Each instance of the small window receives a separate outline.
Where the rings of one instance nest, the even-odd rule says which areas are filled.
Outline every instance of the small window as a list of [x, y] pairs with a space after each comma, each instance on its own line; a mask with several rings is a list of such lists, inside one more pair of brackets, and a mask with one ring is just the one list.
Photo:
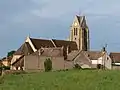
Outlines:
[[78, 31], [76, 27], [76, 34], [77, 36], [77, 31]]
[[76, 29], [74, 27], [74, 35], [76, 35]]
[[77, 35], [78, 31], [77, 28], [74, 28], [74, 35]]

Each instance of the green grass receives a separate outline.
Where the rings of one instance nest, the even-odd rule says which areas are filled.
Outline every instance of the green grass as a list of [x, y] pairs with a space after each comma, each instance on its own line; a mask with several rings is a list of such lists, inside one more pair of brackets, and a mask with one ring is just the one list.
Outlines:
[[25, 74], [15, 75], [8, 75], [3, 78], [2, 79], [2, 84], [0, 84], [0, 90], [120, 90], [120, 71], [106, 71], [88, 70], [72, 70], [70, 71], [52, 72], [34, 73]]

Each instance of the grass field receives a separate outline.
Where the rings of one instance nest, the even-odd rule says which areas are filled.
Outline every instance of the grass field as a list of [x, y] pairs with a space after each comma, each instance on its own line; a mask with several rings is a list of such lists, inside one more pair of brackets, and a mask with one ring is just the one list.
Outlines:
[[120, 71], [106, 71], [88, 70], [72, 70], [70, 71], [53, 72], [35, 73], [24, 74], [14, 75], [9, 75], [5, 76], [2, 80], [2, 83], [0, 85], [0, 90], [120, 90]]

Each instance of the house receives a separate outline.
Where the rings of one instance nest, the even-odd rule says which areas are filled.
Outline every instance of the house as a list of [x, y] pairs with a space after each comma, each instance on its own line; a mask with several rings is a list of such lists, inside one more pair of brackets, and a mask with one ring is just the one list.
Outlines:
[[52, 64], [52, 70], [64, 70], [64, 59], [63, 52], [63, 48], [42, 48], [42, 51], [41, 49], [34, 53], [28, 56], [25, 56], [24, 61], [24, 69], [27, 70], [40, 70], [44, 71], [45, 69], [45, 68], [44, 64], [45, 60], [49, 58], [51, 60]]
[[92, 68], [100, 68], [100, 66], [103, 66], [104, 69], [111, 69], [112, 68], [111, 65], [112, 61], [107, 52], [105, 51], [84, 51], [85, 55], [92, 61]]
[[111, 69], [112, 68], [111, 65], [112, 60], [111, 59], [107, 53], [108, 52], [96, 51], [81, 51], [77, 50], [79, 51], [74, 51], [69, 54], [68, 55], [68, 59], [66, 60], [70, 61], [74, 61], [71, 63], [74, 63], [74, 65], [77, 64], [82, 68], [102, 68], [97, 66], [103, 66], [107, 69]]
[[[12, 59], [11, 64], [12, 65], [19, 59], [23, 56], [26, 56], [36, 52], [43, 48], [58, 48], [56, 47], [61, 48], [63, 48], [63, 54], [65, 60], [67, 57], [67, 53], [68, 53], [73, 50], [77, 50], [77, 46], [75, 42], [71, 41], [59, 40], [55, 40], [51, 41], [51, 40], [38, 39], [30, 38], [28, 37], [24, 44], [22, 45], [21, 46], [14, 54]], [[14, 66], [11, 66], [11, 69], [14, 69]], [[54, 45], [53, 43], [54, 41]]]
[[6, 57], [1, 60], [2, 61], [2, 65], [5, 66], [10, 66], [11, 62], [12, 56], [8, 56], [10, 57]]
[[111, 52], [110, 55], [109, 55], [112, 60], [112, 69], [120, 69], [120, 52]]
[[[70, 36], [69, 40], [64, 40], [48, 39], [40, 39], [32, 38], [28, 36], [25, 41], [17, 51], [15, 52], [11, 61], [11, 69], [26, 69], [26, 67], [30, 69], [29, 64], [31, 65], [30, 63], [35, 61], [30, 61], [31, 59], [29, 57], [33, 58], [34, 56], [34, 60], [38, 61], [37, 60], [37, 58], [35, 58], [39, 55], [34, 53], [36, 53], [40, 51], [38, 50], [43, 50], [45, 53], [47, 49], [47, 52], [51, 51], [52, 48], [53, 52], [55, 51], [53, 50], [59, 49], [61, 49], [57, 51], [64, 53], [61, 56], [57, 55], [59, 56], [54, 56], [54, 54], [51, 56], [51, 54], [52, 53], [47, 54], [43, 55], [45, 54], [40, 54], [40, 59], [43, 61], [41, 57], [47, 58], [46, 57], [52, 56], [50, 57], [52, 58], [54, 57], [58, 59], [61, 58], [62, 58], [61, 60], [62, 62], [64, 57], [64, 60], [65, 64], [64, 68], [67, 67], [65, 68], [70, 68], [69, 66], [71, 65], [71, 69], [72, 67], [73, 69], [73, 63], [70, 62], [72, 61], [67, 60], [68, 56], [68, 54], [69, 54], [73, 51], [79, 50], [80, 52], [81, 50], [85, 51], [89, 50], [90, 45], [89, 44], [89, 29], [86, 22], [85, 16], [80, 16], [76, 15], [70, 28]], [[59, 65], [55, 64], [57, 65], [59, 69], [61, 69], [61, 67], [59, 68]], [[56, 60], [56, 61], [53, 62], [60, 62]], [[30, 60], [27, 59], [29, 58]], [[64, 66], [64, 63], [63, 64]]]
[[[18, 61], [23, 62], [23, 60], [20, 60], [23, 59], [23, 58], [25, 55], [28, 55], [34, 52], [33, 49], [31, 47], [28, 42], [25, 42], [24, 44], [21, 45], [21, 47], [13, 54], [13, 57], [11, 61], [11, 69], [14, 70], [18, 69], [18, 67], [21, 67], [22, 70], [22, 66], [21, 65], [18, 65]], [[16, 63], [16, 64], [15, 64]], [[17, 66], [18, 65], [18, 66]]]
[[72, 67], [74, 67], [74, 65], [78, 64], [81, 68], [91, 68], [91, 64], [92, 64], [90, 60], [83, 52], [84, 51], [78, 50], [76, 51], [74, 51], [68, 54], [67, 62], [68, 60], [69, 62], [73, 63], [73, 66]]
[[63, 48], [43, 48], [29, 55], [23, 55], [11, 65], [15, 68], [13, 69], [20, 70], [26, 70], [24, 71], [37, 70], [35, 71], [39, 70], [41, 71], [45, 70], [44, 63], [47, 58], [51, 58], [50, 59], [52, 62], [52, 69], [55, 70], [63, 70], [64, 68], [64, 59], [63, 52]]

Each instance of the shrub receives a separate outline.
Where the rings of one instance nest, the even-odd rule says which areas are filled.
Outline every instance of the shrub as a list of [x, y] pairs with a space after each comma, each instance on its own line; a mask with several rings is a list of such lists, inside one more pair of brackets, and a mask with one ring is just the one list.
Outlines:
[[1, 65], [0, 70], [2, 70], [2, 66]]
[[77, 69], [81, 69], [81, 66], [79, 64], [75, 64], [74, 68]]
[[2, 66], [0, 69], [2, 68], [2, 70], [10, 70], [10, 66]]
[[0, 66], [0, 70], [10, 70], [10, 66]]
[[104, 69], [104, 66], [100, 64], [98, 64], [97, 67], [97, 69]]
[[52, 70], [52, 62], [50, 58], [47, 58], [44, 63], [45, 71], [47, 72]]

